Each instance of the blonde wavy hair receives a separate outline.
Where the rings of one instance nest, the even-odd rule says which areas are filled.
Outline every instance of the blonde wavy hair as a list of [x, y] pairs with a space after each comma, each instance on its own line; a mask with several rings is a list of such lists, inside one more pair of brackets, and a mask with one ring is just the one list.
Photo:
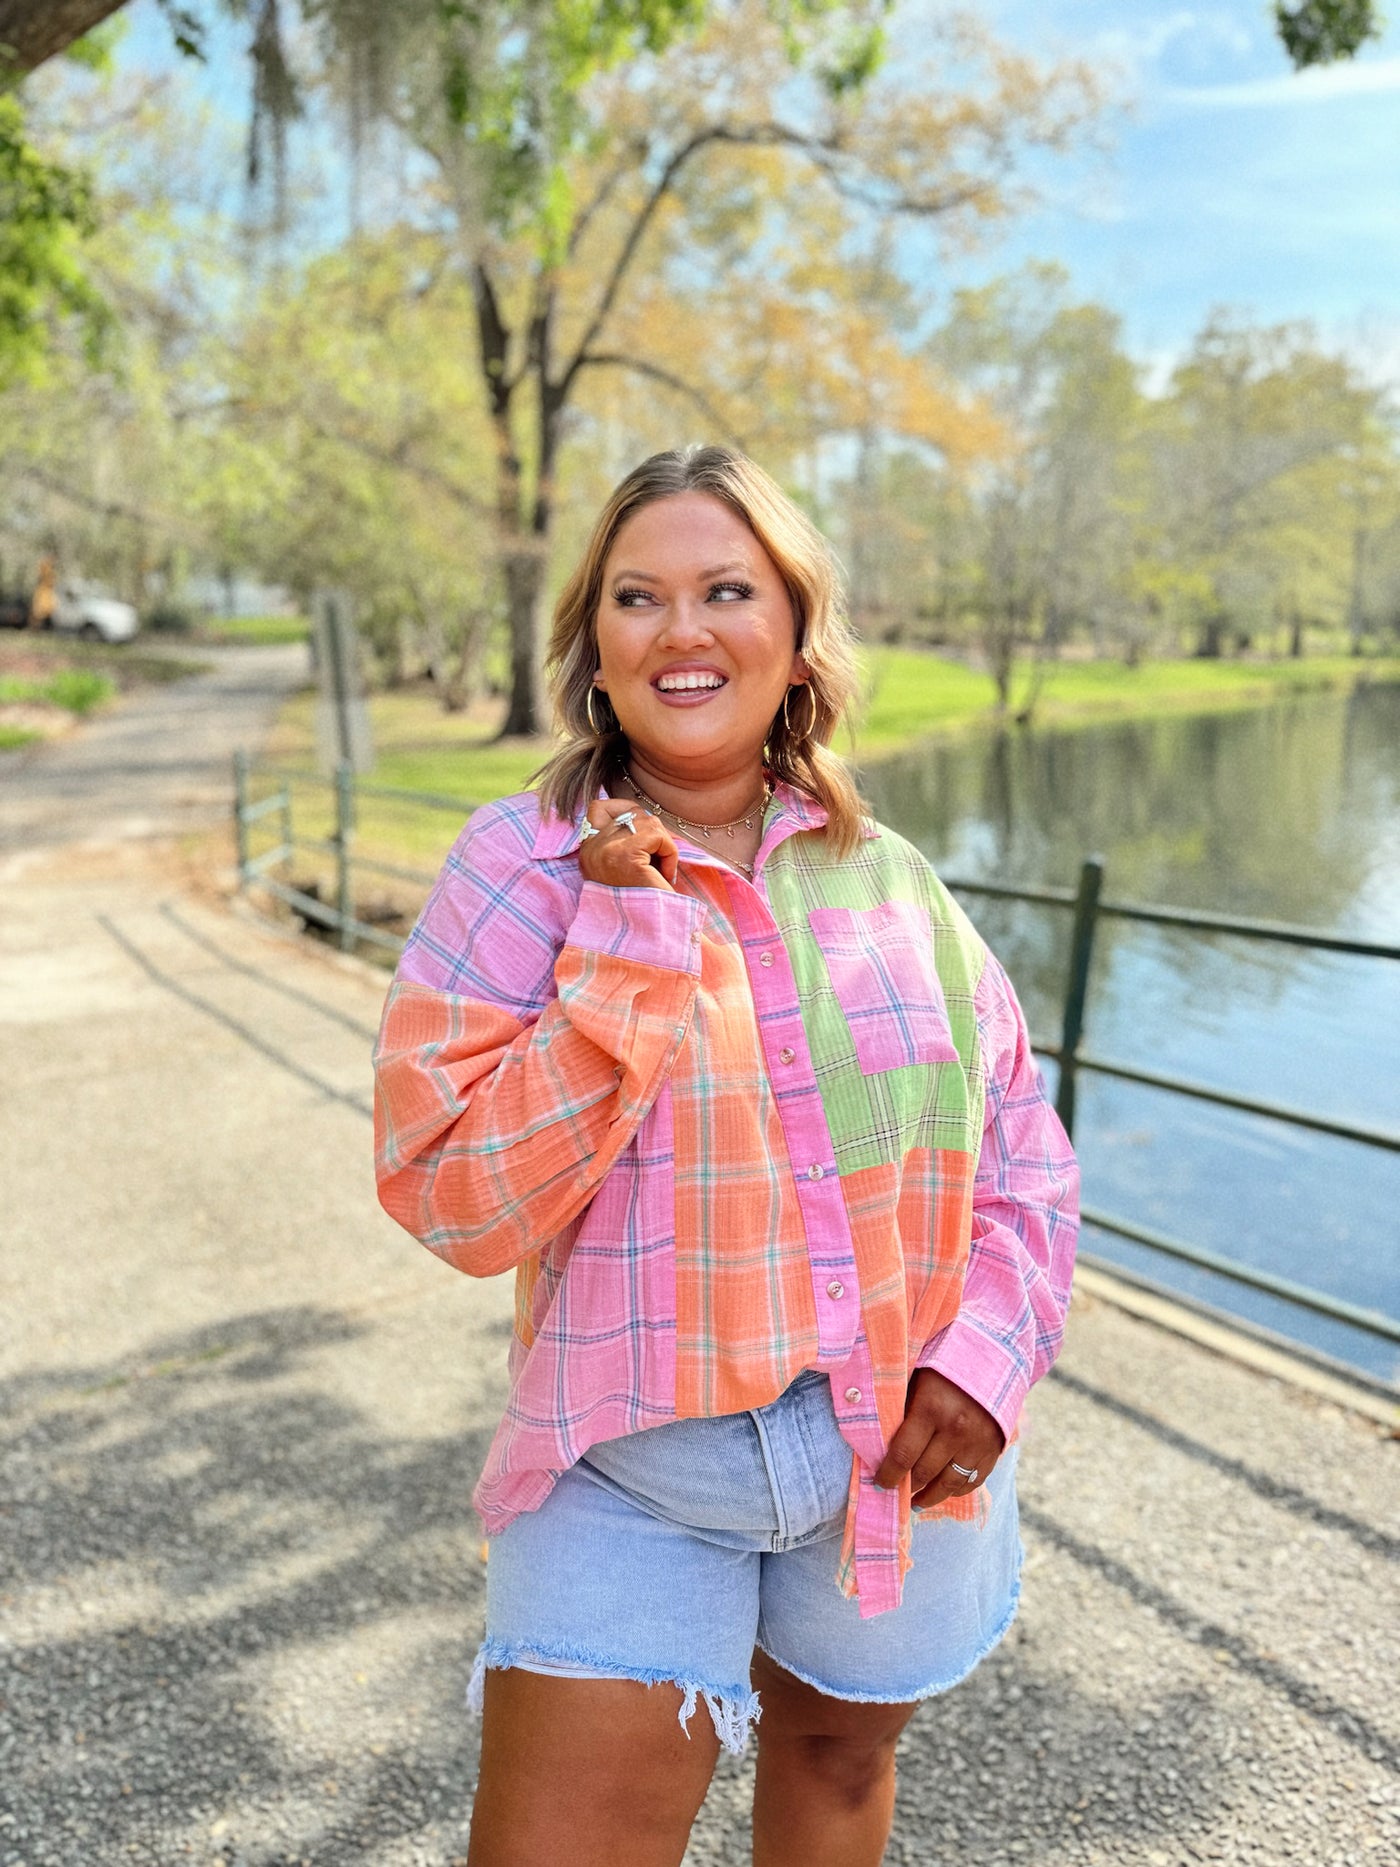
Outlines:
[[[793, 607], [797, 646], [810, 673], [806, 689], [791, 689], [771, 722], [765, 740], [766, 765], [771, 775], [804, 791], [827, 809], [825, 837], [839, 856], [856, 848], [867, 812], [847, 766], [828, 746], [858, 691], [858, 676], [838, 564], [825, 538], [768, 474], [736, 449], [700, 445], [653, 454], [624, 478], [606, 503], [556, 605], [546, 664], [557, 727], [566, 743], [533, 777], [543, 806], [569, 818], [578, 816], [626, 760], [627, 743], [605, 694], [592, 686], [598, 663], [596, 628], [606, 562], [621, 527], [632, 514], [654, 501], [695, 491], [721, 499], [746, 522], [781, 574]], [[587, 712], [590, 692], [602, 724], [596, 731]]]

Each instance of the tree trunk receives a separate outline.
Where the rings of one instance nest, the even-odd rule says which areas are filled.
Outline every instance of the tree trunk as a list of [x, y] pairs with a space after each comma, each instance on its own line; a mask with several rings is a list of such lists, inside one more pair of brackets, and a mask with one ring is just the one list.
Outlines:
[[537, 736], [546, 730], [547, 711], [542, 667], [543, 609], [547, 548], [544, 540], [516, 539], [502, 554], [510, 648], [510, 701], [500, 737]]
[[0, 0], [0, 89], [13, 82], [87, 33], [124, 4], [124, 0]]
[[1365, 581], [1367, 535], [1365, 528], [1357, 526], [1353, 533], [1352, 563], [1347, 622], [1350, 638], [1350, 654], [1355, 657], [1363, 652], [1362, 641], [1365, 625], [1364, 585]]
[[1008, 710], [1015, 655], [1014, 636], [1006, 626], [993, 625], [986, 644], [990, 672], [996, 687], [998, 713], [1005, 714]]
[[530, 535], [511, 539], [504, 561], [511, 654], [511, 694], [507, 716], [499, 736], [542, 735], [549, 730], [549, 714], [543, 672], [545, 621], [543, 610], [554, 509], [554, 470], [568, 389], [548, 379], [548, 315], [536, 333], [534, 348], [538, 363], [539, 400], [537, 442], [537, 479], [530, 514]]
[[477, 696], [483, 619], [472, 613], [461, 622], [457, 652], [451, 667], [442, 683], [442, 703], [444, 710], [450, 713], [468, 710]]
[[1201, 626], [1201, 633], [1195, 656], [1202, 659], [1219, 659], [1223, 655], [1225, 627], [1227, 619], [1222, 613], [1205, 618]]

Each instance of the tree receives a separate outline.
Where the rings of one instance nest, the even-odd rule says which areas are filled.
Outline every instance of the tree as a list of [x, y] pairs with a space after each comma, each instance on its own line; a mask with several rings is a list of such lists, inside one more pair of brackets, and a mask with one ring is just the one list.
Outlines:
[[[1277, 33], [1296, 69], [1353, 57], [1368, 40], [1378, 37], [1383, 23], [1374, 0], [1304, 0], [1291, 8], [1277, 0], [1273, 9]], [[0, 39], [11, 74], [20, 76], [59, 52], [125, 4], [125, 0], [0, 0]], [[199, 11], [176, 0], [160, 0], [180, 44], [196, 56], [202, 39]], [[221, 0], [227, 10], [241, 16], [255, 10], [259, 18], [258, 38], [265, 43], [275, 34], [276, 0]], [[356, 44], [372, 60], [378, 39], [379, 22], [373, 10], [361, 10]], [[693, 10], [686, 0], [658, 0], [637, 10], [657, 21]], [[614, 0], [597, 11], [620, 19], [627, 9]], [[348, 0], [339, 0], [349, 15]]]
[[[106, 324], [105, 306], [87, 278], [83, 264], [83, 243], [97, 228], [89, 176], [80, 168], [45, 155], [33, 142], [23, 103], [0, 87], [0, 386], [39, 367], [55, 328], [67, 320], [77, 325], [92, 356], [99, 350]], [[102, 36], [68, 47], [71, 61], [99, 70], [107, 64], [108, 46]], [[0, 56], [3, 60], [5, 0], [0, 0]]]
[[1352, 573], [1353, 521], [1342, 503], [1344, 478], [1380, 399], [1345, 360], [1322, 352], [1307, 325], [1286, 325], [1257, 329], [1219, 313], [1210, 319], [1176, 372], [1157, 411], [1150, 439], [1162, 553], [1182, 571], [1184, 583], [1198, 592], [1194, 605], [1198, 654], [1219, 656], [1230, 629], [1240, 637], [1268, 627], [1281, 612], [1337, 611]]
[[[760, 187], [765, 156], [802, 168], [809, 190], [860, 203], [871, 215], [970, 224], [1006, 210], [1008, 178], [1026, 147], [1064, 147], [1092, 106], [1092, 86], [1081, 68], [1042, 69], [995, 46], [964, 22], [943, 49], [961, 62], [960, 83], [898, 84], [871, 78], [871, 29], [853, 39], [849, 15], [809, 19], [805, 9], [784, 8], [786, 35], [760, 5], [720, 6], [706, 36], [659, 56], [648, 52], [699, 12], [676, 4], [561, 11], [553, 5], [485, 7], [468, 19], [407, 7], [395, 12], [397, 39], [385, 46], [377, 111], [433, 164], [436, 220], [474, 294], [476, 351], [494, 443], [496, 524], [511, 646], [512, 683], [506, 733], [536, 732], [543, 724], [540, 648], [548, 552], [557, 510], [559, 456], [568, 414], [591, 372], [626, 370], [685, 393], [715, 416], [696, 374], [636, 353], [618, 339], [642, 280], [657, 280], [683, 228], [707, 238], [693, 211], [692, 178], [711, 165], [747, 164], [751, 185]], [[322, 48], [328, 71], [350, 48], [332, 34]], [[625, 67], [615, 63], [623, 49], [638, 53]]]
[[[462, 708], [475, 696], [495, 595], [489, 506], [477, 490], [489, 473], [489, 442], [478, 376], [457, 337], [469, 309], [446, 288], [421, 289], [441, 269], [442, 252], [432, 236], [394, 231], [318, 258], [294, 292], [271, 288], [234, 333], [217, 364], [223, 394], [200, 428], [199, 512], [209, 538], [226, 562], [253, 565], [308, 603], [319, 586], [352, 590], [358, 624], [391, 683], [427, 665], [449, 710]], [[418, 292], [404, 293], [404, 278], [420, 281]]]
[[941, 507], [951, 608], [967, 620], [997, 687], [999, 706], [1008, 709], [1017, 662], [1028, 649], [1038, 649], [1037, 677], [1020, 706], [1028, 715], [1038, 694], [1045, 663], [1076, 630], [1088, 628], [1097, 645], [1116, 637], [1137, 653], [1132, 570], [1141, 497], [1135, 451], [1143, 406], [1135, 367], [1121, 349], [1118, 320], [1100, 306], [1069, 303], [1066, 276], [1059, 267], [1037, 264], [989, 285], [956, 293], [949, 317], [931, 341], [932, 354], [956, 380], [979, 395], [998, 423], [1002, 444], [964, 474], [949, 476]]
[[0, 0], [0, 88], [17, 80], [47, 60], [67, 50], [124, 5], [126, 0]]

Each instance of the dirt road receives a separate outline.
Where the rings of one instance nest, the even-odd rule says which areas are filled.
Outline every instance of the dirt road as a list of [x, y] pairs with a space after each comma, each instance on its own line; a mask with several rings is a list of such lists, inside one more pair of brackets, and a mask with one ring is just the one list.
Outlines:
[[[444, 1867], [464, 1859], [477, 1736], [460, 1700], [481, 1624], [484, 1571], [468, 1492], [502, 1399], [509, 1283], [473, 1284], [438, 1264], [379, 1213], [370, 1187], [369, 1050], [383, 986], [362, 968], [241, 918], [211, 889], [176, 885], [169, 847], [134, 836], [122, 757], [140, 770], [141, 820], [176, 824], [210, 807], [236, 712], [265, 720], [275, 677], [248, 666], [175, 713], [112, 733], [51, 783], [48, 849], [8, 858], [0, 898], [0, 1866]], [[1028, 1561], [1022, 1616], [1010, 1638], [963, 1688], [921, 1711], [905, 1741], [893, 1861], [992, 1867], [1024, 1861], [1173, 1867], [1190, 1860], [1338, 1863], [1400, 1859], [1397, 1446], [1357, 1419], [1098, 1303], [1077, 1307], [1063, 1368], [1033, 1396], [1023, 1462]], [[694, 1866], [747, 1860], [751, 1761], [723, 1765], [687, 1857]], [[150, 740], [187, 729], [207, 771], [151, 776]], [[128, 834], [74, 841], [81, 816]]]

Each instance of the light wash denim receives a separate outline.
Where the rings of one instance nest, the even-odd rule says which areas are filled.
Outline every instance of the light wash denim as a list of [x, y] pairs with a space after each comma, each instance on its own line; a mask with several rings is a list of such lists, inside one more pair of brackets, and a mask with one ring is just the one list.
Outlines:
[[683, 1691], [682, 1726], [703, 1697], [724, 1746], [738, 1754], [761, 1707], [748, 1679], [755, 1645], [800, 1679], [837, 1699], [890, 1703], [921, 1700], [957, 1685], [1001, 1638], [1016, 1614], [1022, 1557], [1014, 1482], [1015, 1446], [1005, 1452], [985, 1485], [991, 1514], [981, 1526], [944, 1518], [914, 1521], [911, 1568], [899, 1609], [864, 1620], [836, 1583], [852, 1456], [837, 1427], [827, 1375], [809, 1370], [768, 1406], [746, 1413], [670, 1423], [597, 1445], [560, 1479], [540, 1509], [517, 1517], [489, 1546], [486, 1635], [474, 1669], [467, 1702], [480, 1709], [485, 1669], [513, 1667], [565, 1676], [675, 1683]]

